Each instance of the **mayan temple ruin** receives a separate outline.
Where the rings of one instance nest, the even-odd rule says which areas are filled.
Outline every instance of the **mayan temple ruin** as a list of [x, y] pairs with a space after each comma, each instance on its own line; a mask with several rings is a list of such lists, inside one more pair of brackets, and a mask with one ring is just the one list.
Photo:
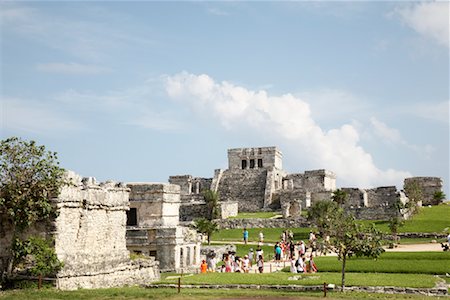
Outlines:
[[[283, 159], [281, 151], [275, 147], [228, 149], [228, 169], [215, 169], [211, 178], [203, 178], [186, 175], [169, 176], [168, 183], [118, 183], [111, 181], [98, 184], [93, 176], [84, 178], [72, 172], [66, 174], [71, 184], [62, 188], [59, 195], [52, 201], [58, 212], [56, 219], [38, 225], [23, 234], [54, 238], [57, 257], [64, 262], [64, 268], [56, 275], [56, 286], [61, 289], [96, 288], [148, 283], [159, 279], [161, 271], [187, 272], [198, 268], [201, 261], [201, 237], [189, 226], [193, 220], [205, 216], [207, 208], [203, 192], [210, 189], [217, 192], [220, 198], [219, 205], [220, 219], [226, 219], [241, 212], [281, 211], [284, 219], [300, 218], [300, 212], [320, 200], [330, 200], [336, 188], [336, 174], [328, 170], [308, 170], [301, 173], [288, 174], [283, 168]], [[394, 186], [372, 188], [342, 187], [349, 196], [344, 207], [360, 219], [387, 219], [398, 213], [395, 203], [408, 201], [408, 195]], [[442, 191], [442, 179], [434, 177], [414, 177], [405, 179], [405, 185], [413, 183], [421, 192], [425, 204], [432, 204], [433, 196], [437, 191]], [[12, 237], [7, 222], [0, 218], [0, 270], [5, 270], [7, 254]], [[148, 259], [130, 260], [130, 252], [142, 255]], [[400, 212], [407, 218], [408, 212]]]

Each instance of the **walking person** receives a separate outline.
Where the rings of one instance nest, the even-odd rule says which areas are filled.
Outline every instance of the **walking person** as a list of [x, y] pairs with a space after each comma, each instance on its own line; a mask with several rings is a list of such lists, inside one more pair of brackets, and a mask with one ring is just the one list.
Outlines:
[[264, 267], [264, 260], [262, 255], [261, 254], [258, 258], [257, 262], [257, 266], [259, 271], [259, 273], [263, 273]]
[[244, 227], [243, 234], [243, 238], [245, 245], [247, 245], [249, 234], [248, 230], [245, 228]]

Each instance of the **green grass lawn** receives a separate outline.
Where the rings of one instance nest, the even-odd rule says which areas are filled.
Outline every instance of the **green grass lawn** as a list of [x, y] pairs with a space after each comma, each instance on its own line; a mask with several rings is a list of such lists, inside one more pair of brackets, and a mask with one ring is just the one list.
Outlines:
[[[341, 281], [341, 273], [321, 272], [314, 274], [294, 274], [282, 272], [275, 273], [265, 273], [261, 274], [249, 273], [218, 273], [196, 274], [192, 276], [183, 277], [181, 280], [182, 284], [250, 284], [273, 285], [290, 285], [294, 284], [303, 285], [320, 285], [325, 282], [340, 285]], [[377, 286], [420, 287], [429, 288], [435, 286], [436, 282], [442, 279], [426, 274], [406, 274], [384, 273], [354, 273], [348, 272], [346, 275], [346, 286]], [[178, 279], [162, 279], [159, 283], [176, 283]], [[288, 280], [294, 276], [298, 276], [299, 280]]]
[[231, 217], [228, 218], [231, 219], [242, 219], [259, 218], [268, 219], [266, 218], [271, 218], [277, 215], [281, 215], [281, 212], [239, 212], [237, 216]]
[[[153, 289], [149, 289], [137, 287], [126, 287], [124, 288], [98, 289], [84, 289], [73, 291], [59, 291], [54, 289], [38, 290], [17, 290], [4, 292], [0, 291], [0, 299], [5, 300], [15, 300], [19, 299], [32, 300], [39, 299], [54, 300], [58, 299], [63, 300], [71, 299], [78, 300], [84, 300], [99, 299], [103, 300], [116, 299], [131, 299], [135, 300], [152, 299], [191, 300], [227, 299], [242, 297], [246, 299], [255, 298], [264, 300], [269, 297], [280, 299], [288, 298], [288, 300], [311, 300], [320, 298], [323, 299], [323, 292], [295, 292], [272, 290], [257, 290], [253, 289], [249, 290], [227, 289], [182, 289], [180, 294], [177, 293], [177, 289], [163, 288]], [[337, 292], [328, 292], [326, 299], [424, 299], [429, 298], [419, 295], [397, 295], [348, 292], [343, 293]], [[428, 299], [440, 299], [435, 297], [431, 297]]]
[[[405, 221], [404, 226], [400, 227], [399, 232], [419, 232], [442, 233], [446, 230], [449, 231], [450, 229], [450, 204], [441, 204], [441, 205], [429, 207], [422, 207], [417, 215], [414, 216], [410, 219]], [[384, 232], [390, 232], [388, 225], [388, 221], [376, 221], [366, 220], [359, 222], [366, 224], [374, 223], [378, 229]]]
[[[403, 273], [426, 274], [436, 274], [441, 275], [450, 272], [450, 252], [388, 252], [383, 254], [376, 260], [365, 258], [351, 258], [347, 261], [346, 270], [350, 272], [379, 273]], [[333, 272], [340, 272], [341, 268], [341, 261], [338, 261], [336, 257], [326, 257], [322, 256], [316, 258], [315, 261], [317, 266], [320, 271]]]
[[[265, 228], [263, 229], [255, 228], [248, 229], [249, 233], [249, 242], [254, 243], [258, 243], [258, 235], [261, 230], [264, 235], [264, 242], [273, 243], [280, 240], [280, 236], [282, 232], [286, 228]], [[212, 241], [243, 241], [243, 229], [224, 229], [217, 232], [212, 235]], [[294, 240], [300, 240], [302, 239], [306, 241], [308, 237], [310, 229], [308, 228], [290, 228], [294, 234]]]

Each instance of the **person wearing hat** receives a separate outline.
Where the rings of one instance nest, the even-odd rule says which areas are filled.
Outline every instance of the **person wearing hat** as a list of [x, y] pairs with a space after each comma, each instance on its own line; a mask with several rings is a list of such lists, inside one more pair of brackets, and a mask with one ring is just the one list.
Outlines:
[[248, 273], [249, 271], [250, 262], [249, 257], [248, 255], [245, 255], [241, 262], [242, 262], [242, 269], [244, 273]]
[[253, 248], [250, 248], [248, 255], [250, 267], [251, 268], [253, 264], [254, 255]]

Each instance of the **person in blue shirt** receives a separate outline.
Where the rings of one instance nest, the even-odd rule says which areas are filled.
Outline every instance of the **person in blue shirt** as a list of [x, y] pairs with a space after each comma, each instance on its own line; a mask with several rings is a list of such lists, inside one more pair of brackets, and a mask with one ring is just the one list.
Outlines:
[[248, 230], [245, 228], [244, 227], [243, 235], [243, 239], [245, 244], [247, 244], [248, 240], [249, 234]]

